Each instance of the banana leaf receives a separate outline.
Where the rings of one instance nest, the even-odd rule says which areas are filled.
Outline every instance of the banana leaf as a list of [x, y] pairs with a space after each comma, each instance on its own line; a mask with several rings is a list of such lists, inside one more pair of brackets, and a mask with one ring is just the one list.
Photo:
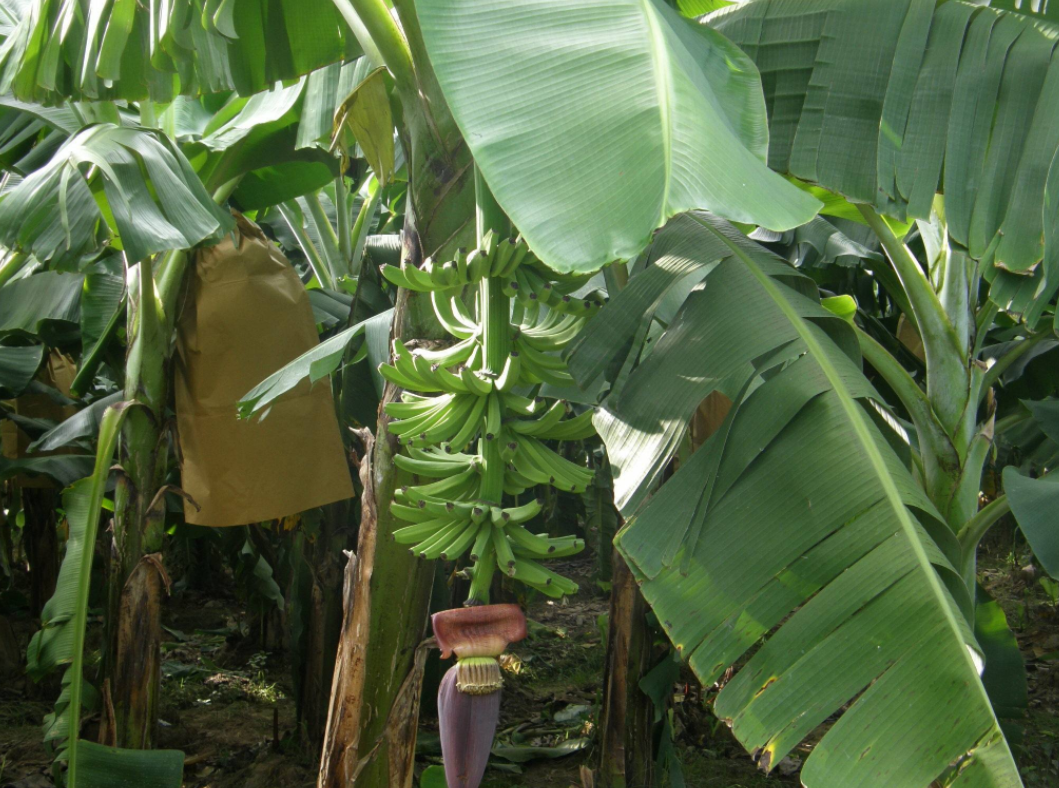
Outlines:
[[848, 323], [821, 307], [814, 283], [721, 220], [697, 212], [673, 230], [693, 236], [712, 259], [711, 246], [719, 242], [731, 251], [706, 277], [614, 401], [596, 420], [624, 488], [635, 488], [639, 473], [623, 480], [637, 454], [671, 454], [669, 424], [685, 425], [692, 409], [710, 393], [726, 386], [734, 403], [723, 425], [629, 521], [615, 541], [676, 650], [707, 687], [740, 664], [718, 695], [713, 709], [767, 771], [834, 715], [800, 772], [804, 786], [929, 786], [935, 779], [956, 787], [1021, 785], [1015, 764], [980, 677], [984, 658], [972, 630], [974, 606], [952, 563], [959, 550], [954, 537], [891, 446], [896, 436], [869, 414], [883, 402], [863, 375], [857, 341]]
[[106, 409], [122, 401], [122, 392], [115, 392], [85, 407], [67, 419], [54, 426], [29, 445], [28, 451], [33, 452], [50, 451], [80, 440], [93, 439], [97, 433]]
[[11, 93], [21, 100], [47, 104], [69, 97], [78, 100], [137, 100], [172, 101], [176, 95], [195, 95], [234, 89], [247, 96], [334, 62], [359, 56], [360, 47], [331, 0], [213, 0], [207, 3], [179, 0], [163, 3], [141, 3], [131, 0], [79, 4], [54, 0], [29, 0], [20, 10], [0, 49], [0, 92]]
[[[145, 130], [100, 124], [83, 129], [64, 143], [50, 162], [4, 195], [0, 205], [0, 241], [12, 249], [30, 251], [42, 261], [74, 261], [102, 247], [107, 240], [123, 248], [129, 261], [138, 261], [155, 252], [189, 248], [205, 240], [218, 237], [232, 226], [231, 216], [216, 205], [179, 149], [167, 138]], [[85, 171], [96, 173], [91, 181], [85, 179]], [[105, 215], [94, 193], [106, 207]]]
[[43, 358], [44, 345], [28, 345], [20, 347], [0, 346], [0, 398], [6, 399], [16, 397], [22, 393], [34, 378]]
[[821, 203], [764, 167], [768, 143], [765, 109], [756, 67], [740, 50], [711, 28], [690, 22], [660, 0], [420, 0], [416, 4], [429, 57], [450, 109], [494, 196], [546, 265], [563, 272], [593, 270], [616, 259], [633, 260], [648, 243], [653, 232], [673, 215], [692, 208], [708, 208], [729, 218], [783, 231], [810, 220]]
[[[994, 302], [1036, 324], [1059, 287], [1059, 167], [1055, 166], [1059, 140], [1059, 64], [1053, 48], [1059, 29], [1032, 16], [959, 1], [937, 3], [933, 0], [754, 0], [711, 14], [707, 22], [739, 45], [760, 68], [771, 129], [770, 167], [826, 187], [896, 218], [929, 219], [936, 193], [943, 190], [950, 242], [982, 262]], [[1026, 11], [1043, 7], [1033, 2], [1005, 2], [992, 5]]]
[[1054, 578], [1059, 579], [1059, 529], [1056, 524], [1059, 511], [1059, 476], [1052, 474], [1036, 479], [1021, 475], [1016, 468], [1009, 466], [1003, 471], [1003, 484], [1016, 520], [1042, 567]]
[[[0, 338], [15, 336], [23, 338], [42, 338], [50, 345], [60, 344], [76, 339], [81, 315], [80, 302], [84, 279], [83, 275], [44, 271], [9, 283], [0, 289]], [[0, 213], [4, 204], [0, 203]]]
[[369, 337], [366, 347], [375, 346], [375, 350], [369, 356], [379, 353], [371, 362], [375, 367], [387, 359], [385, 347], [379, 349], [379, 341], [371, 342], [371, 335], [382, 336], [384, 332], [388, 333], [394, 310], [387, 310], [336, 334], [282, 367], [248, 392], [238, 404], [239, 413], [242, 418], [247, 418], [266, 409], [271, 402], [294, 388], [307, 377], [313, 383], [335, 372], [341, 364], [347, 345], [358, 336], [368, 333]]
[[29, 477], [44, 476], [54, 480], [61, 487], [65, 487], [91, 474], [93, 465], [93, 457], [89, 455], [64, 455], [51, 456], [10, 459], [6, 457], [0, 457], [0, 482], [25, 475]]

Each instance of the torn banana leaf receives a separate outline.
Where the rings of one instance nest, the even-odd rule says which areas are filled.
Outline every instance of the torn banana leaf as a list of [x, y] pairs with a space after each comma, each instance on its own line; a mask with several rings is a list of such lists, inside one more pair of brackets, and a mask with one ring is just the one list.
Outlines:
[[634, 372], [600, 429], [615, 465], [668, 445], [669, 424], [684, 423], [697, 403], [723, 383], [736, 384], [735, 402], [724, 424], [649, 501], [615, 540], [671, 641], [705, 686], [720, 680], [729, 667], [752, 655], [721, 689], [713, 708], [768, 771], [835, 713], [841, 715], [812, 750], [800, 775], [806, 788], [892, 786], [926, 788], [935, 780], [959, 788], [1020, 785], [1017, 769], [980, 678], [983, 656], [972, 632], [973, 604], [951, 563], [956, 541], [868, 411], [871, 403], [881, 401], [861, 371], [860, 353], [850, 325], [823, 308], [812, 282], [720, 220], [698, 213], [688, 232], [725, 243], [732, 254], [712, 270], [645, 361]]

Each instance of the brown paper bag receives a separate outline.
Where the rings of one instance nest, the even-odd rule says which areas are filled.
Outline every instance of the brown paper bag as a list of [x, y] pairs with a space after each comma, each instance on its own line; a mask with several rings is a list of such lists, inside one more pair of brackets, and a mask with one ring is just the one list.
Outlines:
[[259, 382], [319, 342], [308, 294], [288, 261], [251, 221], [237, 215], [238, 247], [229, 235], [219, 244], [196, 252], [187, 301], [178, 319], [177, 363], [174, 383], [179, 441], [182, 457], [182, 487], [201, 508], [185, 503], [186, 522], [211, 526], [239, 525], [281, 517], [354, 496], [328, 379], [311, 386], [307, 380], [274, 403], [265, 419], [239, 420], [235, 404]]
[[[59, 424], [79, 411], [75, 406], [58, 404], [44, 393], [29, 393], [3, 403], [17, 414], [31, 418], [49, 419]], [[72, 384], [76, 376], [77, 370], [74, 360], [53, 348], [48, 351], [43, 364], [35, 378], [67, 396], [70, 396]], [[5, 419], [0, 424], [3, 457], [14, 460], [22, 458], [76, 453], [73, 448], [63, 448], [46, 452], [29, 452], [28, 448], [33, 440], [12, 421]], [[21, 474], [13, 479], [18, 486], [26, 488], [44, 488], [61, 486], [48, 476]]]

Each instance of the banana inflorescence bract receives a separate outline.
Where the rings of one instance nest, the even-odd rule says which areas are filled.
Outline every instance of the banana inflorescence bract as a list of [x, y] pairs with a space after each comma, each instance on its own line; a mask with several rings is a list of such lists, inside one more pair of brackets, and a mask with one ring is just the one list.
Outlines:
[[[573, 298], [570, 294], [585, 285], [586, 277], [556, 276], [539, 262], [521, 239], [499, 240], [487, 232], [478, 248], [442, 264], [429, 259], [422, 265], [383, 266], [382, 273], [394, 285], [429, 294], [438, 320], [458, 341], [440, 350], [412, 348], [394, 340], [391, 363], [379, 367], [383, 377], [403, 390], [400, 400], [384, 405], [393, 420], [389, 426], [404, 451], [394, 458], [397, 466], [428, 482], [398, 489], [391, 507], [393, 514], [410, 524], [393, 532], [394, 540], [411, 545], [412, 554], [428, 559], [454, 560], [469, 550], [473, 565], [466, 570], [472, 581], [469, 603], [485, 603], [495, 568], [553, 598], [576, 592], [578, 585], [539, 564], [540, 559], [570, 556], [582, 550], [584, 541], [570, 536], [551, 538], [530, 532], [523, 524], [541, 512], [542, 501], [526, 497], [540, 484], [571, 492], [584, 492], [593, 472], [555, 452], [545, 441], [580, 440], [594, 435], [591, 408], [575, 416], [566, 401], [538, 396], [543, 384], [560, 387], [573, 385], [560, 353], [602, 304], [594, 299]], [[473, 309], [467, 306], [468, 292], [475, 292]]]

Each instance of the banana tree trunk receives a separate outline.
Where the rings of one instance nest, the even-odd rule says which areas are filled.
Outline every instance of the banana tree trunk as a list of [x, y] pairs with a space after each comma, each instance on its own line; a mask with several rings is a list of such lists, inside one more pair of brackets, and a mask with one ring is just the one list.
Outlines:
[[639, 682], [650, 667], [651, 641], [647, 628], [645, 602], [624, 559], [614, 550], [606, 664], [600, 725], [601, 735], [601, 760], [597, 783], [602, 788], [629, 788], [653, 785], [652, 714], [650, 698], [639, 688]]
[[306, 631], [301, 644], [302, 652], [297, 666], [301, 671], [299, 715], [304, 731], [313, 747], [319, 747], [324, 739], [328, 715], [331, 686], [343, 617], [343, 575], [341, 560], [350, 532], [346, 525], [352, 521], [351, 502], [341, 502], [325, 507], [320, 533], [313, 543], [304, 540], [300, 567], [308, 576], [304, 615]]
[[155, 288], [150, 259], [128, 268], [129, 298], [125, 398], [138, 404], [130, 409], [122, 430], [115, 502], [113, 543], [108, 580], [108, 649], [106, 671], [116, 704], [115, 734], [118, 747], [146, 749], [153, 746], [156, 726], [160, 668], [159, 660], [161, 595], [165, 576], [160, 553], [163, 533], [164, 500], [161, 494], [167, 456], [164, 425], [164, 410], [167, 393], [167, 358], [169, 345], [161, 306]]
[[[388, 504], [398, 486], [408, 480], [392, 461], [399, 448], [387, 429], [390, 418], [381, 415], [371, 458], [370, 482], [373, 494], [369, 502], [375, 510], [363, 512], [357, 553], [360, 564], [354, 592], [357, 602], [351, 628], [366, 635], [360, 651], [361, 661], [356, 666], [363, 674], [353, 683], [360, 684], [357, 745], [352, 764], [368, 758], [359, 775], [345, 774], [347, 782], [320, 783], [322, 788], [351, 785], [363, 788], [412, 786], [411, 759], [391, 758], [391, 753], [414, 752], [414, 725], [410, 733], [412, 747], [386, 735], [391, 711], [406, 677], [413, 668], [416, 649], [424, 637], [434, 572], [434, 563], [416, 560], [405, 547], [392, 541], [389, 534], [400, 525], [390, 513]], [[412, 319], [415, 307], [409, 303], [413, 294], [402, 291], [395, 314], [393, 335], [398, 339], [422, 336], [426, 327]], [[397, 391], [388, 385], [382, 402], [391, 401]]]
[[[356, 657], [339, 659], [333, 684], [332, 703], [318, 783], [319, 788], [411, 788], [423, 650], [417, 650], [425, 632], [434, 573], [433, 563], [421, 562], [389, 537], [402, 524], [390, 515], [389, 504], [397, 487], [409, 479], [392, 462], [398, 448], [387, 428], [390, 419], [380, 412], [371, 459], [370, 496], [366, 482], [358, 544], [356, 576], [344, 629], [359, 633]], [[443, 98], [426, 54], [413, 1], [399, 0], [392, 5], [400, 20], [400, 30], [382, 0], [352, 0], [351, 5], [377, 45], [395, 80], [401, 105], [399, 135], [410, 166], [409, 202], [401, 258], [417, 266], [424, 255], [453, 249], [474, 236], [474, 193], [470, 154]], [[427, 297], [400, 290], [391, 336], [402, 341], [443, 337]], [[397, 391], [388, 384], [382, 402], [393, 400]], [[338, 741], [356, 727], [352, 741]]]
[[54, 594], [58, 574], [59, 562], [56, 510], [59, 505], [59, 497], [56, 490], [51, 488], [23, 488], [21, 492], [23, 510], [25, 514], [25, 527], [23, 533], [23, 545], [30, 570], [30, 610], [33, 617], [38, 618], [45, 602]]

